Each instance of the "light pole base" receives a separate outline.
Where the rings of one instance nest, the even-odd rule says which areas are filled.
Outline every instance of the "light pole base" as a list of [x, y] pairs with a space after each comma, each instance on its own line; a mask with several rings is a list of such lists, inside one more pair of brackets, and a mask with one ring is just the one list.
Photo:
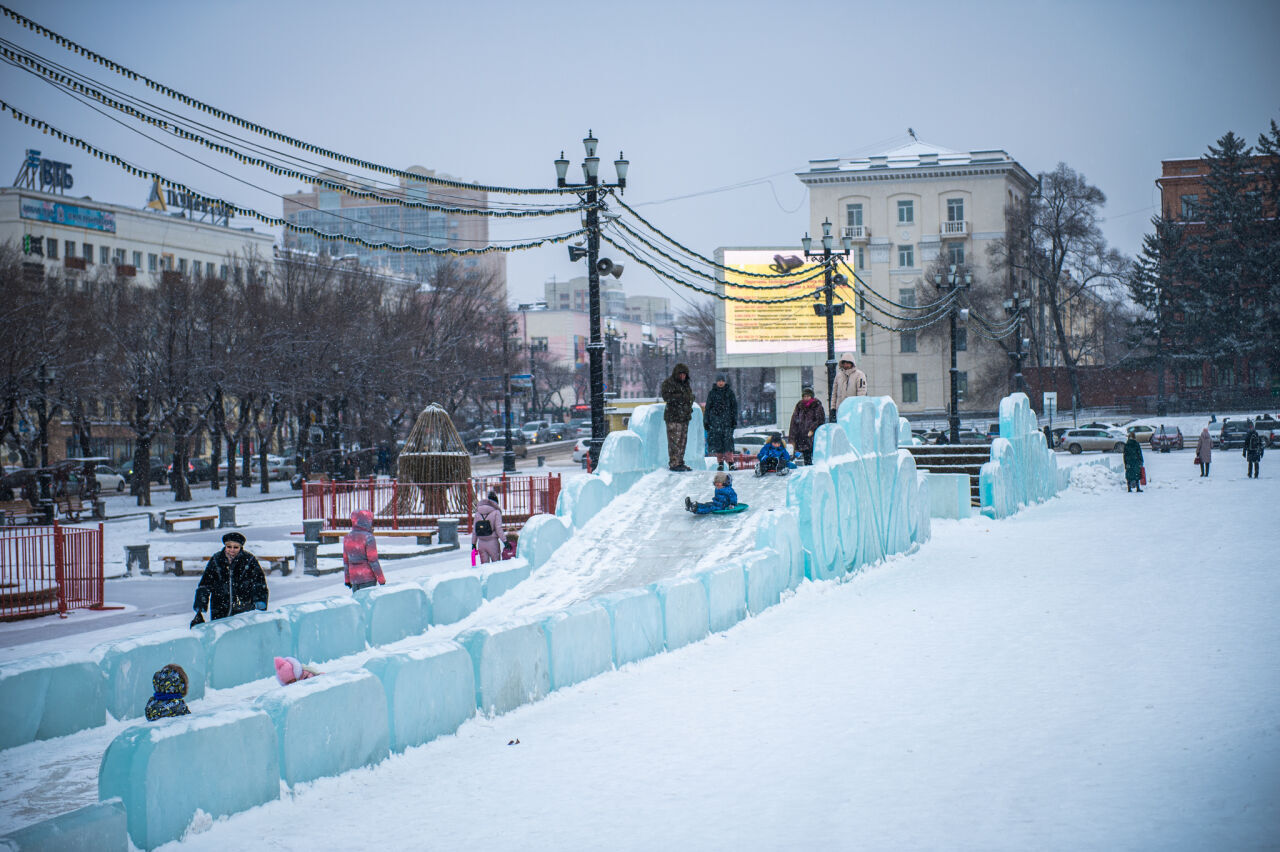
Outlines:
[[503, 464], [502, 469], [504, 473], [513, 473], [517, 471], [514, 451], [508, 450], [503, 452]]

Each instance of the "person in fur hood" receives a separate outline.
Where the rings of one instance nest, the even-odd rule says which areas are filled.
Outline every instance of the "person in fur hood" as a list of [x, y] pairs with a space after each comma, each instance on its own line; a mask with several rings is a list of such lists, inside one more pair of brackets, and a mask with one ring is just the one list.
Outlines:
[[660, 394], [666, 405], [664, 416], [667, 431], [669, 458], [669, 469], [673, 471], [688, 471], [692, 470], [684, 462], [684, 456], [694, 400], [694, 393], [689, 380], [689, 369], [684, 363], [676, 363], [672, 373], [661, 385]]

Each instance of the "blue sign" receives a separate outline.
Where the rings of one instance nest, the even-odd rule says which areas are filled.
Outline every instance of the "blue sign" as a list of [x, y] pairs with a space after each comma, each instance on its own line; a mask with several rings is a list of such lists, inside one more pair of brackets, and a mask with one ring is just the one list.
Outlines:
[[73, 227], [115, 233], [116, 229], [114, 214], [108, 211], [75, 205], [23, 197], [20, 201], [20, 218]]

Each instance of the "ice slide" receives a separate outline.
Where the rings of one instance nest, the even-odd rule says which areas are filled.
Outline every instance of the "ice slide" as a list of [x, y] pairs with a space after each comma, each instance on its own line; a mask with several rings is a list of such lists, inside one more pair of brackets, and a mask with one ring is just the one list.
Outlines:
[[[480, 581], [466, 576], [424, 589], [385, 589], [359, 603], [346, 598], [295, 606], [293, 611], [239, 617], [203, 629], [211, 692], [193, 703], [194, 717], [125, 729], [111, 743], [97, 779], [101, 797], [124, 796], [125, 810], [101, 805], [49, 821], [51, 830], [125, 820], [134, 843], [146, 849], [179, 836], [197, 807], [213, 815], [232, 813], [278, 796], [279, 780], [291, 784], [377, 762], [387, 754], [452, 731], [477, 711], [502, 712], [612, 667], [702, 638], [774, 603], [802, 578], [832, 578], [927, 539], [929, 514], [911, 456], [897, 449], [904, 430], [891, 400], [863, 399], [842, 408], [840, 424], [820, 428], [814, 465], [784, 477], [735, 476], [735, 488], [752, 509], [742, 515], [693, 517], [683, 510], [683, 497], [709, 498], [712, 473], [668, 473], [661, 405], [639, 410], [628, 429], [607, 440], [599, 475], [572, 479], [554, 516], [539, 516], [525, 528], [520, 558], [484, 581], [489, 600], [480, 604]], [[263, 695], [261, 675], [239, 673], [241, 688], [217, 689], [213, 654], [220, 642], [238, 642], [246, 659], [297, 650], [305, 640], [327, 676]], [[180, 783], [190, 759], [223, 760], [245, 751], [271, 752], [276, 760], [228, 767], [247, 781], [234, 790]], [[83, 766], [101, 754], [103, 728], [62, 738], [26, 765]], [[369, 708], [385, 707], [388, 726], [372, 732], [346, 724], [350, 718], [381, 718]], [[406, 637], [393, 645], [362, 650], [378, 631]], [[701, 442], [690, 441], [685, 462], [704, 469]], [[453, 624], [434, 619], [449, 606], [455, 615], [475, 610]], [[8, 694], [17, 683], [0, 672], [0, 685]], [[417, 630], [385, 630], [416, 619]], [[700, 422], [693, 422], [690, 434], [701, 436]]]

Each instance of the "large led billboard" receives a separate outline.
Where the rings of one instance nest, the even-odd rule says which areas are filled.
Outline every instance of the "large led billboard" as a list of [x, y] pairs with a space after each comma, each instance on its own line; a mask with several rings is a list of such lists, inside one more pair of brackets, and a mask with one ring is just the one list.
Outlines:
[[[725, 299], [724, 304], [724, 355], [731, 356], [800, 353], [827, 353], [826, 318], [815, 313], [813, 306], [821, 300], [821, 294], [793, 301], [769, 304], [757, 300], [784, 299], [820, 290], [824, 282], [820, 266], [805, 262], [800, 251], [748, 249], [724, 249], [722, 264], [735, 271], [724, 271], [724, 292], [726, 296], [758, 301], [748, 303]], [[848, 308], [834, 319], [836, 352], [853, 349], [856, 339], [855, 313]], [[846, 287], [836, 290], [837, 300], [851, 301], [852, 290]], [[778, 288], [763, 290], [743, 285], [767, 286]], [[785, 277], [764, 277], [775, 276], [784, 271], [788, 273]]]

